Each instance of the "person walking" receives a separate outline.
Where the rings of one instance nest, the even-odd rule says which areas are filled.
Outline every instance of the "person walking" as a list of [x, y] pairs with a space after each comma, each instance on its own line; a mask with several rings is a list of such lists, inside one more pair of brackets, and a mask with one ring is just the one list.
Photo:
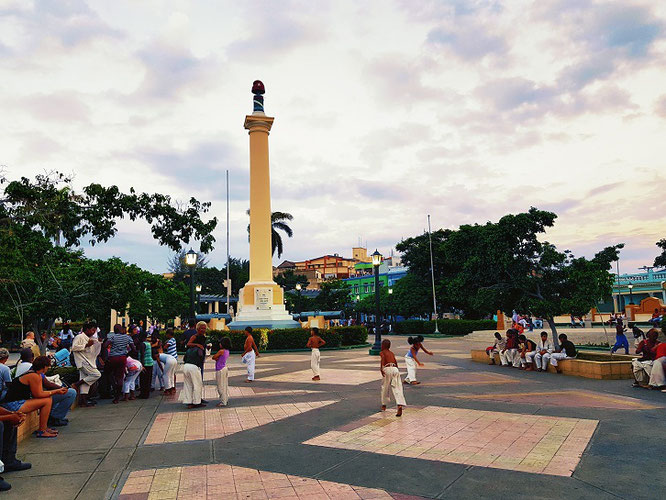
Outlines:
[[244, 351], [241, 357], [242, 363], [247, 365], [247, 378], [245, 382], [250, 383], [254, 381], [255, 375], [255, 365], [256, 357], [260, 357], [256, 344], [252, 335], [253, 329], [249, 326], [245, 328], [246, 341], [245, 339]]
[[380, 361], [380, 369], [383, 379], [381, 391], [381, 410], [385, 411], [390, 400], [390, 392], [392, 391], [397, 407], [396, 417], [402, 416], [403, 407], [406, 406], [399, 370], [395, 356], [390, 349], [391, 343], [389, 339], [384, 339], [381, 344]]
[[312, 381], [320, 381], [320, 352], [319, 348], [327, 343], [319, 336], [319, 330], [317, 327], [313, 327], [310, 332], [311, 334], [306, 346], [307, 347], [311, 348], [311, 368], [313, 372]]
[[231, 343], [229, 337], [223, 337], [220, 341], [219, 349], [212, 358], [216, 363], [215, 367], [216, 373], [216, 384], [220, 401], [216, 406], [227, 406], [229, 397], [228, 382], [228, 370], [226, 364], [230, 355]]

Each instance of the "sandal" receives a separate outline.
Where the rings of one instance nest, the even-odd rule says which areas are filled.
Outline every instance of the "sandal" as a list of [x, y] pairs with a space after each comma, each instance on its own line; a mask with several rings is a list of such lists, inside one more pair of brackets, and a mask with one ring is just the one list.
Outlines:
[[38, 438], [54, 438], [58, 437], [58, 433], [53, 433], [48, 429], [44, 431], [35, 431], [35, 436]]

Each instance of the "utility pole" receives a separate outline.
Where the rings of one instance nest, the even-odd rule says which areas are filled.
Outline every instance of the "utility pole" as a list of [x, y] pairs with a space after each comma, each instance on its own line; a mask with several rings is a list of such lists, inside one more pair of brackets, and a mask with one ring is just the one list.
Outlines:
[[438, 317], [436, 300], [435, 287], [434, 269], [433, 256], [432, 246], [431, 229], [430, 217], [429, 213], [427, 217], [428, 221], [428, 227], [429, 243], [430, 253], [431, 275], [432, 284], [433, 302], [433, 306], [435, 318], [435, 329], [434, 333], [438, 334], [439, 332], [437, 322]]
[[226, 173], [226, 218], [226, 245], [227, 249], [226, 284], [227, 297], [226, 300], [226, 310], [227, 314], [230, 314], [230, 292], [231, 288], [230, 275], [230, 245], [229, 241], [230, 233], [230, 225], [229, 216], [230, 212], [229, 207], [229, 171], [227, 168]]

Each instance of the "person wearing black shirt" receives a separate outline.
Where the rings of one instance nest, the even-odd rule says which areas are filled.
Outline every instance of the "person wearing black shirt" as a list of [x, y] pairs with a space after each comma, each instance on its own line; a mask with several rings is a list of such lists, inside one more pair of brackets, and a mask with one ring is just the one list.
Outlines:
[[550, 359], [552, 364], [556, 369], [558, 373], [561, 373], [561, 369], [558, 365], [558, 360], [570, 359], [575, 358], [577, 354], [576, 348], [572, 342], [568, 340], [566, 334], [561, 334], [557, 337], [560, 341], [560, 346], [558, 350], [552, 354]]
[[199, 333], [188, 342], [182, 370], [183, 376], [183, 388], [180, 395], [180, 402], [186, 404], [188, 409], [199, 408], [207, 404], [202, 400], [203, 392], [203, 383], [202, 370], [205, 358], [206, 340], [205, 331]]
[[530, 371], [534, 371], [533, 363], [533, 359], [536, 353], [536, 343], [531, 340], [526, 338], [524, 335], [520, 335], [519, 338], [521, 347], [519, 360], [520, 362], [520, 369]]

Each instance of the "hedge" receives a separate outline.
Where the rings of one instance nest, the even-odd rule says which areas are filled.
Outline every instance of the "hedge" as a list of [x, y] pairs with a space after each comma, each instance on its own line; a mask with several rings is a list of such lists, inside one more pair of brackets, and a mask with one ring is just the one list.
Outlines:
[[[492, 330], [496, 328], [496, 322], [492, 320], [468, 320], [442, 319], [437, 321], [439, 333], [449, 335], [465, 335], [477, 330]], [[406, 320], [395, 324], [395, 332], [398, 334], [407, 334], [411, 335], [426, 334], [433, 334], [435, 329], [435, 325], [434, 321], [413, 320]]]
[[[305, 349], [310, 333], [309, 329], [295, 328], [293, 329], [279, 329], [275, 330], [259, 329], [255, 330], [253, 335], [260, 351], [286, 349]], [[336, 347], [366, 344], [368, 333], [366, 328], [362, 326], [342, 326], [329, 329], [320, 329], [319, 334], [326, 343], [326, 347]], [[230, 338], [232, 346], [232, 351], [243, 351], [245, 339], [244, 331], [230, 330], [232, 331], [214, 330], [209, 329], [206, 333], [208, 341], [213, 344], [213, 351], [217, 350], [219, 340], [225, 336]], [[179, 351], [184, 351], [183, 330], [174, 331]], [[163, 329], [159, 334], [164, 343], [166, 339]]]

